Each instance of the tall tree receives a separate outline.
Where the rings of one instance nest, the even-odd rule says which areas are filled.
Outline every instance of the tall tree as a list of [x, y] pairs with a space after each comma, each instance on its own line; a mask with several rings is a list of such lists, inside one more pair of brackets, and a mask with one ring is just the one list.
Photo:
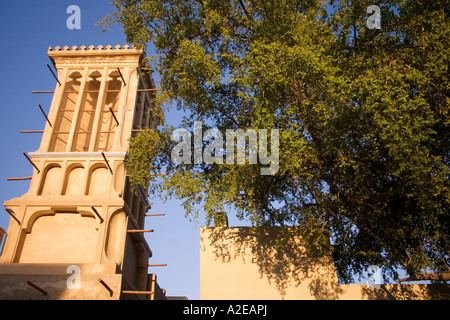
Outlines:
[[[450, 261], [450, 200], [449, 175], [450, 120], [448, 106], [449, 7], [447, 1], [390, 1], [344, 0], [327, 3], [317, 0], [185, 0], [115, 0], [116, 12], [105, 23], [119, 21], [123, 26], [128, 40], [141, 48], [152, 42], [158, 53], [153, 62], [161, 78], [159, 97], [167, 99], [193, 115], [185, 121], [186, 127], [193, 127], [194, 120], [201, 120], [224, 133], [229, 129], [279, 129], [279, 169], [274, 175], [260, 175], [262, 164], [232, 165], [224, 163], [175, 165], [171, 159], [171, 128], [143, 133], [134, 138], [127, 167], [133, 182], [152, 189], [157, 188], [150, 175], [165, 166], [169, 174], [160, 188], [183, 200], [188, 213], [195, 213], [198, 208], [204, 209], [210, 222], [217, 214], [232, 208], [240, 218], [250, 220], [255, 226], [278, 225], [295, 225], [306, 241], [311, 241], [324, 250], [339, 250], [338, 271], [342, 280], [349, 281], [353, 274], [363, 273], [369, 265], [384, 265], [387, 276], [397, 278], [398, 267], [404, 269], [410, 278], [449, 279]], [[380, 9], [381, 29], [369, 28], [367, 20], [372, 18], [366, 8], [375, 3]], [[339, 246], [329, 247], [329, 236]]]

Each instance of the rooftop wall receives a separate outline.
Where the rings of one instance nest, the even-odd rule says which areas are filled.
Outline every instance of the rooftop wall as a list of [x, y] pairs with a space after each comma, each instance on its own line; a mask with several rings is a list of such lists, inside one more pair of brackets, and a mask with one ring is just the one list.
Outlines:
[[288, 299], [297, 300], [316, 299], [335, 300], [422, 299], [429, 299], [450, 298], [450, 292], [449, 287], [445, 285], [420, 285], [416, 284], [388, 285], [381, 285], [379, 289], [371, 288], [367, 285], [345, 285], [339, 284], [331, 254], [327, 255], [317, 250], [313, 244], [307, 247], [300, 245], [300, 238], [286, 228], [271, 227], [266, 229], [261, 233], [254, 233], [251, 228], [243, 227], [233, 228], [201, 228], [200, 269], [200, 298], [221, 300], [238, 299], [253, 300], [251, 299], [271, 300]]

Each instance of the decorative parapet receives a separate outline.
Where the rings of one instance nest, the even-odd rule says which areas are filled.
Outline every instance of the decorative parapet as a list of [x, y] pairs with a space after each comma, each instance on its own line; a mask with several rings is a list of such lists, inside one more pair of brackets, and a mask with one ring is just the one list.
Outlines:
[[125, 45], [123, 46], [117, 45], [113, 48], [110, 44], [105, 47], [101, 45], [96, 47], [92, 45], [88, 47], [84, 46], [77, 47], [79, 46], [73, 46], [70, 48], [67, 46], [62, 47], [56, 46], [52, 49], [51, 45], [48, 50], [48, 55], [52, 56], [63, 55], [76, 55], [81, 54], [86, 55], [117, 54], [121, 54], [119, 55], [128, 54], [141, 54], [144, 50], [137, 49], [133, 46]]
[[73, 67], [80, 67], [92, 65], [99, 66], [107, 66], [113, 64], [125, 66], [136, 66], [142, 58], [144, 53], [143, 49], [138, 49], [133, 46], [125, 45], [124, 46], [118, 45], [114, 47], [110, 45], [104, 46], [100, 45], [96, 47], [92, 45], [88, 47], [84, 46], [74, 46], [70, 47], [66, 46], [62, 47], [59, 46], [49, 47], [47, 54], [49, 56], [56, 68]]

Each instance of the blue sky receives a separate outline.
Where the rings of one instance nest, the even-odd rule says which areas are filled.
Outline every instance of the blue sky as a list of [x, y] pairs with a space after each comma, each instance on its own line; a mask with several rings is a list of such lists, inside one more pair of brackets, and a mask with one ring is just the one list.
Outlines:
[[[108, 31], [101, 34], [102, 28], [94, 25], [114, 9], [109, 0], [86, 1], [66, 0], [42, 0], [38, 1], [3, 1], [0, 13], [0, 30], [2, 43], [0, 53], [1, 68], [3, 75], [0, 79], [0, 92], [2, 100], [0, 123], [0, 148], [3, 152], [0, 162], [0, 202], [21, 196], [28, 191], [29, 181], [6, 182], [7, 177], [24, 177], [32, 175], [32, 167], [21, 152], [35, 152], [39, 147], [42, 134], [21, 134], [19, 130], [44, 130], [45, 120], [38, 107], [40, 103], [47, 113], [52, 99], [52, 94], [31, 94], [36, 90], [54, 90], [56, 82], [45, 64], [50, 63], [47, 53], [48, 48], [57, 46], [124, 45], [126, 40], [120, 25], [115, 25]], [[148, 261], [155, 264], [168, 263], [168, 267], [159, 267], [149, 268], [149, 272], [157, 273], [159, 285], [167, 291], [168, 296], [186, 296], [190, 299], [199, 299], [199, 246], [200, 226], [204, 224], [204, 219], [200, 218], [196, 224], [185, 217], [184, 210], [176, 200], [164, 204], [157, 200], [149, 213], [166, 213], [166, 217], [148, 217], [145, 226], [156, 231], [145, 235], [154, 256]], [[74, 4], [81, 8], [81, 30], [68, 30], [66, 22], [70, 15], [66, 13], [67, 7]], [[176, 127], [180, 119], [179, 113], [170, 110], [165, 119]], [[4, 209], [0, 211], [0, 227], [7, 230], [10, 217]], [[154, 75], [157, 82], [158, 76]]]

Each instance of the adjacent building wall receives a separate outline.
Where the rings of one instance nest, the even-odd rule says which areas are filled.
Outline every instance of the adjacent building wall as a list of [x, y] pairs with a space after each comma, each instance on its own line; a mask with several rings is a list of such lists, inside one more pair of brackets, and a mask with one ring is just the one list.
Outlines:
[[317, 250], [313, 244], [307, 247], [300, 245], [300, 239], [287, 228], [280, 228], [274, 227], [265, 229], [263, 233], [254, 233], [251, 228], [243, 227], [236, 228], [201, 228], [200, 266], [200, 299], [241, 299], [250, 300], [255, 299], [268, 300], [291, 299], [295, 300], [312, 299], [361, 299], [365, 300], [380, 299], [435, 299], [450, 296], [449, 286], [441, 285], [381, 285], [379, 289], [371, 289], [366, 285], [343, 285], [339, 284], [332, 255], [325, 255]]

